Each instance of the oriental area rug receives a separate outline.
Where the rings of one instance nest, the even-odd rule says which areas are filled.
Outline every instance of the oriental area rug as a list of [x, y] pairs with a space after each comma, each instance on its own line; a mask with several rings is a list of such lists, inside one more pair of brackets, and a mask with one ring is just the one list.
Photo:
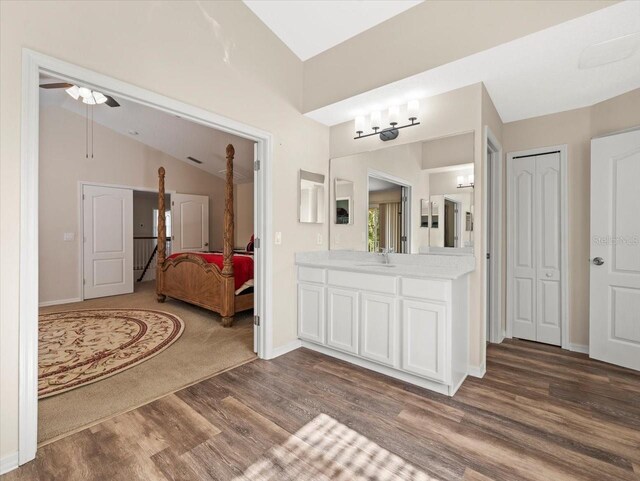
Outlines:
[[164, 312], [145, 309], [89, 309], [41, 314], [39, 318], [39, 355], [38, 394], [41, 399], [68, 391], [107, 378], [141, 363], [157, 355], [176, 341], [184, 331], [184, 322], [177, 316]]

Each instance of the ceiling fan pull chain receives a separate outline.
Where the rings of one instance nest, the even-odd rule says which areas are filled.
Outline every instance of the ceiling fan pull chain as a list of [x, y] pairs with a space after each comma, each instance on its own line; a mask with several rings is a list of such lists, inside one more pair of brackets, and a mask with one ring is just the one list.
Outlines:
[[94, 154], [94, 129], [95, 125], [94, 120], [94, 105], [91, 105], [91, 151], [92, 155], [91, 156], [93, 160]]

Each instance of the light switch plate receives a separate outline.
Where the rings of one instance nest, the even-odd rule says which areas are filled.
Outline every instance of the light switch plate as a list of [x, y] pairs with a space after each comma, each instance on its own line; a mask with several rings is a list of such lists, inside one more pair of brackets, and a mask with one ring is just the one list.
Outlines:
[[282, 233], [280, 232], [275, 232], [275, 244], [278, 245], [282, 244]]
[[71, 232], [67, 232], [63, 234], [63, 240], [66, 241], [71, 241], [75, 240], [75, 233]]

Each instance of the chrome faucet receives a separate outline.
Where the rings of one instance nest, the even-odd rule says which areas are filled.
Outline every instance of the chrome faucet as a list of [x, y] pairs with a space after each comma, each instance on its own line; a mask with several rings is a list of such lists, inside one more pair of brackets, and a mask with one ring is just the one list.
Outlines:
[[384, 247], [386, 248], [381, 248], [381, 251], [379, 255], [381, 255], [383, 258], [383, 263], [385, 264], [389, 264], [389, 254], [394, 252], [393, 248], [388, 248]]

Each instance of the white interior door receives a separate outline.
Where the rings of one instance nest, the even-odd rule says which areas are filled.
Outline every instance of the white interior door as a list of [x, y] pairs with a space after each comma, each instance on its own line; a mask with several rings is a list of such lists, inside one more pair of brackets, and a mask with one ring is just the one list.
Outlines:
[[83, 185], [83, 282], [84, 299], [131, 293], [133, 288], [133, 191], [130, 189]]
[[561, 273], [561, 204], [562, 174], [559, 151], [545, 154], [512, 158], [510, 166], [509, 189], [509, 275], [508, 284], [510, 288], [509, 302], [511, 306], [509, 312], [513, 337], [561, 346], [562, 304]]
[[591, 149], [591, 205], [590, 334], [589, 351], [591, 357], [640, 371], [640, 195], [638, 191], [640, 184], [640, 130], [630, 132], [592, 140]]
[[209, 251], [209, 196], [186, 194], [173, 194], [171, 207], [172, 215], [172, 252], [199, 251]]

